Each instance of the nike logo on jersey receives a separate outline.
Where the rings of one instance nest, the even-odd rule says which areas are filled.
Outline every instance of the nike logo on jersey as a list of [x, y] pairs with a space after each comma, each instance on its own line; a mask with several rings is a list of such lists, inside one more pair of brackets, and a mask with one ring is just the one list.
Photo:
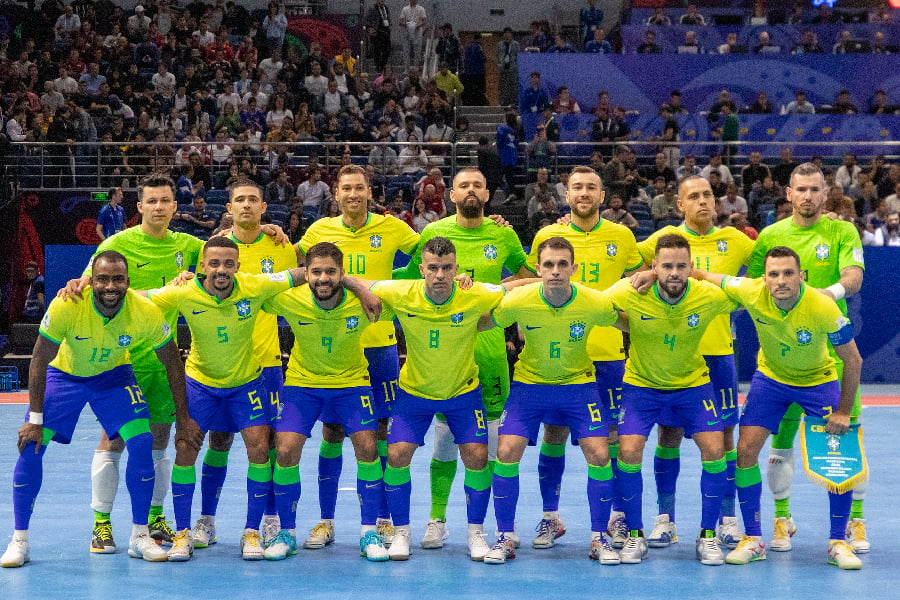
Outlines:
[[759, 323], [763, 325], [770, 325], [771, 323], [763, 321], [759, 318], [757, 317], [755, 320]]
[[640, 320], [655, 320], [655, 318], [653, 317], [648, 316], [644, 315], [640, 315]]
[[526, 330], [534, 330], [539, 329], [542, 327], [540, 326], [527, 326], [526, 324]]
[[141, 268], [150, 264], [149, 260], [148, 262], [142, 263], [138, 263], [136, 264], [137, 268]]
[[313, 325], [313, 322], [306, 322], [298, 321], [298, 325], [302, 326], [309, 325]]
[[198, 311], [194, 310], [192, 310], [192, 314], [195, 315], [201, 314], [207, 312], [207, 310]]
[[415, 318], [417, 315], [407, 313], [407, 317], [410, 318]]
[[81, 337], [76, 335], [74, 340], [81, 341], [92, 339], [89, 337]]

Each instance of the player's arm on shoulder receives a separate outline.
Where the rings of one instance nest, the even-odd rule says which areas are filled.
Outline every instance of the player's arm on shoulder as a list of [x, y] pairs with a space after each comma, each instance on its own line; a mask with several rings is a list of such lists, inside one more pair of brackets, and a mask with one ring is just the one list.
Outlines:
[[[542, 281], [541, 278], [537, 277], [523, 265], [522, 270], [514, 276], [503, 280], [500, 285], [508, 292], [518, 287]], [[524, 277], [519, 275], [524, 268], [527, 272], [527, 273]]]
[[613, 327], [614, 327], [624, 332], [630, 332], [629, 323], [629, 319], [628, 315], [624, 311], [618, 310], [618, 317]]
[[708, 272], [694, 267], [692, 276], [696, 279], [709, 282], [719, 287], [721, 287], [727, 276], [721, 274]]
[[[844, 363], [841, 381], [841, 397], [838, 409], [829, 416], [826, 426], [826, 432], [840, 434], [845, 433], [849, 430], [850, 414], [855, 398], [856, 391], [859, 385], [863, 361], [854, 339], [850, 338], [846, 343], [837, 344], [832, 336], [841, 336], [841, 330], [835, 334], [829, 335], [836, 354]], [[849, 322], [843, 328], [851, 328]]]
[[382, 303], [380, 298], [374, 293], [370, 289], [375, 282], [371, 280], [363, 279], [358, 277], [345, 275], [343, 278], [343, 284], [346, 289], [357, 296], [368, 319], [373, 323], [378, 321], [382, 310]]
[[820, 290], [821, 291], [836, 301], [854, 295], [861, 289], [863, 278], [863, 268], [854, 265], [843, 268], [840, 273], [840, 278], [838, 282], [832, 285]]
[[43, 441], [43, 411], [45, 395], [47, 366], [57, 356], [60, 345], [43, 335], [38, 335], [33, 351], [29, 372], [28, 386], [29, 390], [29, 421], [21, 426], [18, 433], [18, 447], [20, 454], [29, 442], [36, 442], [35, 452], [38, 452]]
[[638, 270], [630, 275], [629, 280], [633, 288], [640, 294], [644, 294], [650, 290], [652, 286], [657, 280], [657, 276], [654, 270]]
[[268, 236], [272, 237], [276, 245], [282, 246], [290, 243], [290, 238], [279, 225], [272, 223], [262, 224], [261, 230]]
[[478, 332], [487, 331], [498, 326], [493, 317], [492, 311], [484, 314], [479, 318], [478, 325]]
[[536, 271], [532, 270], [526, 262], [520, 266], [518, 270], [514, 275], [509, 278], [504, 279], [503, 283], [512, 279], [519, 280], [524, 280], [531, 284], [535, 279]]
[[91, 279], [90, 275], [82, 275], [81, 277], [69, 280], [64, 287], [57, 292], [57, 296], [65, 300], [71, 300], [76, 303], [83, 298], [83, 291], [90, 283]]

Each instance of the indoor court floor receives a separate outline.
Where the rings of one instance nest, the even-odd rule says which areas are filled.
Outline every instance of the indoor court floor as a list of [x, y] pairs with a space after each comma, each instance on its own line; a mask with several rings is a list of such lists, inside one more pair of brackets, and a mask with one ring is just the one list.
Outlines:
[[[607, 593], [619, 598], [738, 598], [743, 599], [900, 598], [900, 543], [900, 507], [900, 477], [892, 466], [897, 450], [890, 447], [890, 438], [900, 430], [900, 392], [895, 385], [864, 389], [865, 442], [870, 471], [866, 517], [873, 552], [862, 556], [862, 571], [842, 571], [826, 563], [827, 499], [825, 491], [795, 472], [792, 511], [799, 530], [790, 553], [768, 553], [768, 560], [744, 566], [704, 566], [694, 559], [694, 542], [699, 526], [699, 455], [691, 442], [683, 444], [677, 510], [681, 541], [667, 549], [651, 549], [649, 559], [638, 565], [602, 566], [588, 560], [589, 522], [585, 498], [586, 467], [579, 449], [569, 446], [560, 510], [568, 531], [551, 550], [534, 550], [529, 543], [541, 514], [536, 469], [538, 450], [530, 447], [522, 461], [518, 527], [523, 543], [515, 560], [496, 566], [469, 561], [465, 541], [465, 508], [460, 467], [448, 513], [450, 539], [441, 550], [423, 550], [417, 546], [428, 517], [429, 497], [428, 473], [431, 433], [412, 461], [412, 554], [408, 562], [370, 563], [358, 556], [359, 510], [355, 489], [355, 463], [349, 441], [345, 443], [343, 472], [337, 510], [336, 543], [321, 550], [300, 550], [297, 555], [281, 562], [244, 562], [237, 546], [244, 520], [246, 459], [241, 442], [235, 444], [217, 519], [219, 544], [195, 552], [187, 563], [149, 563], [127, 557], [130, 511], [123, 478], [112, 519], [119, 552], [113, 555], [92, 555], [88, 549], [92, 519], [90, 507], [90, 462], [100, 429], [89, 409], [83, 412], [71, 446], [51, 445], [45, 457], [44, 484], [37, 502], [31, 528], [31, 562], [19, 569], [0, 569], [0, 599], [46, 598], [330, 598], [442, 599], [499, 596], [514, 598], [585, 598]], [[12, 530], [11, 482], [16, 453], [16, 432], [25, 411], [26, 394], [0, 395], [0, 535], [4, 549]], [[302, 494], [298, 510], [298, 536], [300, 543], [318, 519], [316, 469], [320, 430], [315, 429], [301, 461]], [[651, 442], [644, 455], [644, 519], [650, 528], [656, 513]], [[770, 536], [773, 504], [767, 489], [763, 495], [764, 533]], [[486, 524], [489, 544], [493, 542], [494, 520], [491, 506]], [[199, 514], [199, 484], [194, 499], [194, 519]], [[172, 518], [170, 503], [165, 513]]]

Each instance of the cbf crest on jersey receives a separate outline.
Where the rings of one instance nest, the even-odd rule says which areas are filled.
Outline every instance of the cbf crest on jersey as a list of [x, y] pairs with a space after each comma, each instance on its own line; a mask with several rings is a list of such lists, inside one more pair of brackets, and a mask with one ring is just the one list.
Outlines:
[[274, 268], [275, 264], [273, 259], [267, 256], [261, 259], [260, 263], [261, 273], [266, 274], [270, 274], [274, 272]]
[[498, 257], [498, 249], [494, 244], [490, 244], [483, 247], [483, 254], [486, 260], [496, 260]]
[[242, 299], [235, 303], [235, 307], [240, 320], [242, 321], [245, 320], [251, 316], [251, 302], [247, 299]]
[[728, 244], [727, 240], [721, 240], [717, 241], [717, 251], [722, 254], [724, 254], [728, 252]]
[[613, 243], [606, 243], [606, 250], [607, 256], [612, 257], [617, 256], [618, 249], [617, 244]]
[[688, 326], [692, 328], [697, 327], [700, 323], [700, 315], [697, 313], [693, 313], [687, 317], [687, 322]]
[[821, 261], [827, 260], [830, 256], [830, 246], [826, 244], [820, 244], [815, 247], [815, 254], [817, 259]]
[[464, 317], [464, 312], [459, 312], [457, 313], [453, 313], [450, 318], [453, 327], [459, 326], [463, 323]]
[[179, 251], [177, 251], [174, 256], [176, 266], [180, 268], [184, 266], [184, 256], [183, 252]]
[[577, 321], [570, 324], [570, 341], [579, 341], [584, 337], [586, 330], [586, 326], [584, 322]]
[[355, 316], [351, 316], [346, 318], [346, 327], [347, 333], [351, 333], [355, 332], [358, 328], [359, 324], [359, 317]]
[[382, 245], [382, 236], [374, 234], [369, 237], [370, 242], [370, 246], [373, 250], [377, 250], [381, 249]]
[[130, 335], [124, 334], [118, 337], [118, 345], [122, 347], [128, 347], [131, 343], [133, 338]]
[[796, 331], [797, 341], [799, 345], [807, 345], [811, 343], [812, 339], [812, 335], [810, 331], [804, 328]]

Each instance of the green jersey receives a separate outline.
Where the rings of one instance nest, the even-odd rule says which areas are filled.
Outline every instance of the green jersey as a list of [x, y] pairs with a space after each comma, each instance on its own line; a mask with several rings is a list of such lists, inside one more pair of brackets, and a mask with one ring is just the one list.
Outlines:
[[[858, 232], [852, 223], [835, 220], [823, 216], [817, 223], [809, 227], [801, 227], [795, 224], [792, 218], [786, 218], [764, 229], [759, 235], [746, 276], [754, 278], [762, 276], [764, 271], [763, 264], [766, 252], [774, 246], [786, 246], [795, 250], [800, 258], [800, 264], [806, 283], [815, 288], [823, 289], [838, 282], [843, 269], [854, 266], [865, 269], [862, 245]], [[837, 302], [843, 314], [847, 314], [846, 301], [842, 299]]]

